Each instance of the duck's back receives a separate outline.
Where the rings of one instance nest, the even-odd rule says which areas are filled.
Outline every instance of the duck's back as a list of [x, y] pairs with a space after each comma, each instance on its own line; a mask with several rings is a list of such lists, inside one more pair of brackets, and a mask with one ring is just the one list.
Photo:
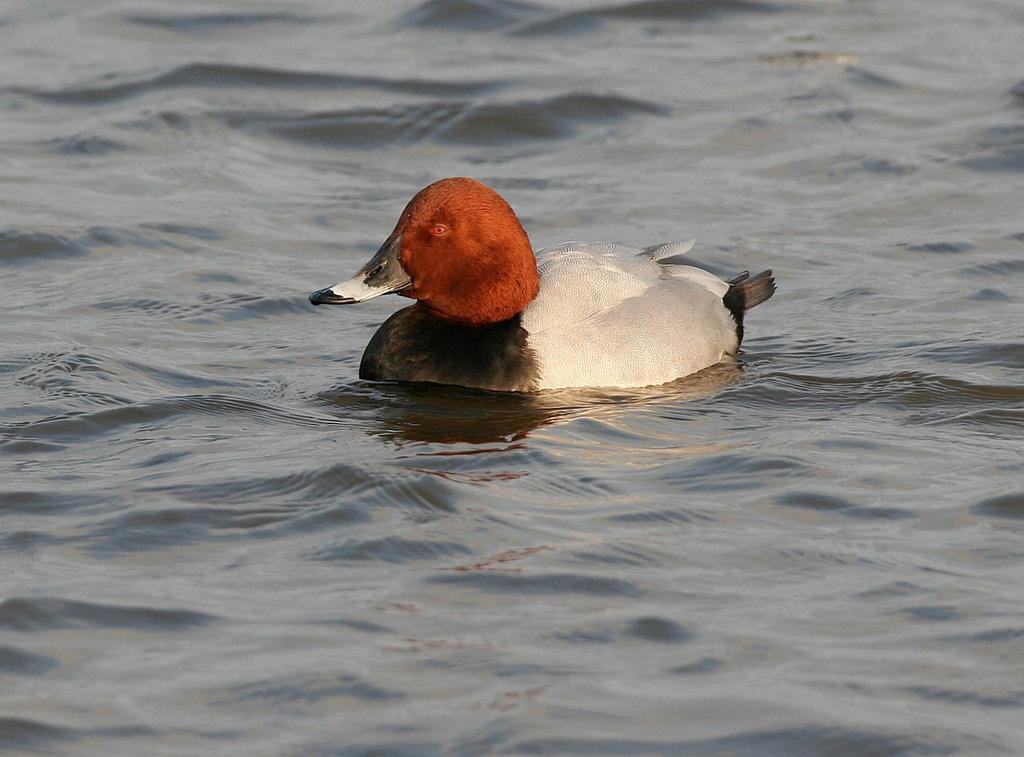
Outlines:
[[541, 282], [540, 293], [523, 314], [522, 323], [539, 367], [539, 388], [582, 386], [606, 386], [635, 387], [660, 384], [708, 367], [738, 350], [737, 323], [722, 301], [730, 285], [702, 268], [662, 263], [656, 259], [686, 252], [690, 244], [669, 245], [649, 252], [610, 243], [582, 244], [573, 242], [537, 252]]

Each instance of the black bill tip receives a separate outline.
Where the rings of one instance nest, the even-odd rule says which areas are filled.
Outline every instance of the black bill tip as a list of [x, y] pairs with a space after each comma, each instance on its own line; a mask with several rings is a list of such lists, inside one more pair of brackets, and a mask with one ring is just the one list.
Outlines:
[[312, 305], [331, 304], [350, 304], [356, 302], [354, 299], [338, 295], [330, 288], [326, 288], [321, 290], [316, 291], [309, 295], [309, 300]]

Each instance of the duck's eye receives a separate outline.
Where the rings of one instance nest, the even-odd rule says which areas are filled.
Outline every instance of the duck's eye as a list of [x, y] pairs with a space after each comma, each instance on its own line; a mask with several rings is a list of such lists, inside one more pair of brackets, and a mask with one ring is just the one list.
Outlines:
[[434, 235], [439, 236], [446, 234], [450, 230], [447, 226], [439, 223], [432, 226], [431, 231]]

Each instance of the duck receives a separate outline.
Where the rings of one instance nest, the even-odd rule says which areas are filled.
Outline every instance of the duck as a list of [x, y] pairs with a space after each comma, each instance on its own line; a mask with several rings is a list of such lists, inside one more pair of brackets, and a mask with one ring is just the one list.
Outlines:
[[607, 242], [568, 242], [534, 252], [526, 231], [510, 204], [494, 189], [471, 177], [458, 177], [439, 180], [419, 191], [406, 205], [393, 230], [376, 253], [351, 279], [313, 292], [308, 299], [312, 305], [349, 305], [393, 293], [416, 301], [390, 315], [369, 340], [359, 366], [359, 378], [371, 381], [426, 382], [510, 393], [589, 387], [637, 388], [664, 384], [735, 357], [743, 337], [745, 312], [772, 297], [777, 288], [771, 269], [752, 276], [745, 271], [726, 281], [707, 270], [680, 262], [693, 240], [638, 248]]

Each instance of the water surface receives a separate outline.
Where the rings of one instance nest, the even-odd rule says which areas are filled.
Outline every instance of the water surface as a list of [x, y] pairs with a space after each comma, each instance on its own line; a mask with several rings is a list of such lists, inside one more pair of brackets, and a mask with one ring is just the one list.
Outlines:
[[[403, 0], [399, 2], [22, 2], [0, 13], [0, 709], [0, 750], [80, 754], [615, 755], [1007, 754], [1024, 751], [1024, 447], [1024, 214], [1024, 83], [1019, 2], [676, 0]], [[377, 248], [416, 189], [446, 175], [473, 175], [497, 187], [518, 210], [536, 247], [576, 238], [643, 245], [697, 236], [694, 258], [720, 274], [773, 267], [780, 294], [750, 314], [742, 363], [646, 390], [592, 390], [513, 397], [453, 388], [373, 384], [357, 380], [358, 357], [377, 324], [404, 302], [385, 297], [356, 308], [311, 308], [305, 295], [349, 275]]]

